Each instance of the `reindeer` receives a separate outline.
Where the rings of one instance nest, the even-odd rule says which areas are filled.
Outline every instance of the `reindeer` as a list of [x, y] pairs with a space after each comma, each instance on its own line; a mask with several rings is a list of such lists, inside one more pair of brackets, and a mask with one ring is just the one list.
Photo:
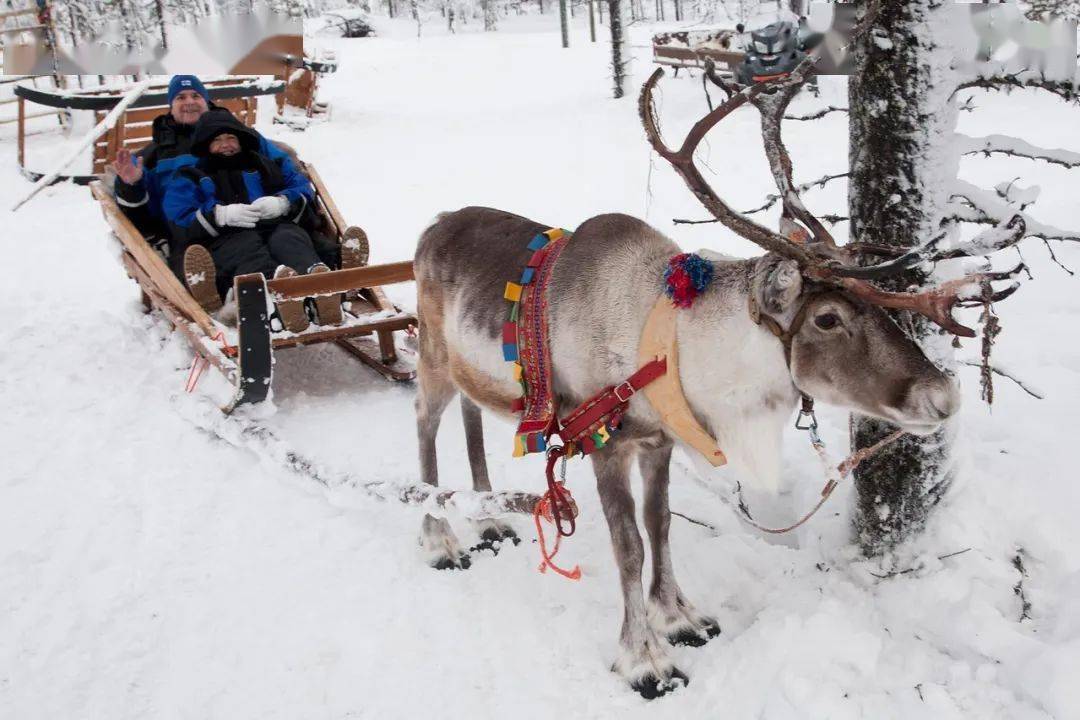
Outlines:
[[[669, 161], [704, 205], [728, 227], [768, 251], [761, 258], [741, 259], [701, 252], [713, 265], [714, 280], [691, 306], [675, 314], [679, 378], [695, 419], [714, 437], [735, 469], [765, 486], [775, 486], [780, 468], [782, 430], [802, 395], [884, 420], [914, 434], [931, 434], [958, 411], [961, 399], [955, 385], [882, 308], [916, 312], [959, 336], [975, 335], [951, 316], [954, 306], [1006, 297], [1016, 286], [992, 294], [988, 284], [1020, 271], [975, 274], [919, 293], [888, 292], [873, 285], [921, 263], [968, 255], [984, 255], [1017, 242], [1026, 231], [1020, 217], [967, 243], [944, 249], [942, 237], [877, 266], [861, 267], [856, 256], [836, 244], [818, 219], [807, 212], [791, 183], [791, 164], [779, 135], [779, 121], [801, 78], [732, 91], [728, 100], [697, 123], [678, 152], [666, 148], [657, 129], [650, 96], [662, 69], [645, 83], [639, 104], [647, 136], [658, 153]], [[507, 313], [501, 290], [528, 261], [527, 240], [550, 227], [497, 209], [470, 207], [441, 215], [421, 236], [415, 258], [420, 338], [416, 408], [422, 481], [438, 485], [435, 441], [441, 415], [453, 396], [460, 396], [474, 490], [489, 491], [480, 407], [507, 417], [520, 388], [501, 352], [501, 328]], [[701, 646], [720, 632], [718, 622], [686, 599], [674, 575], [669, 544], [668, 468], [676, 437], [642, 393], [632, 396], [621, 430], [607, 446], [591, 455], [601, 505], [609, 527], [625, 608], [614, 670], [645, 698], [655, 697], [689, 680], [671, 661], [665, 643]], [[553, 268], [548, 298], [553, 387], [563, 413], [607, 387], [619, 384], [639, 367], [639, 342], [651, 310], [663, 293], [663, 271], [680, 247], [646, 223], [624, 214], [594, 216], [579, 226]], [[738, 106], [751, 102], [761, 109], [768, 156], [784, 202], [784, 218], [803, 240], [776, 233], [737, 213], [721, 200], [693, 165], [693, 152], [706, 133]], [[423, 522], [421, 541], [435, 568], [468, 568], [468, 560], [447, 522], [428, 515]], [[651, 550], [652, 579], [647, 598], [642, 588], [643, 543], [637, 527], [628, 474], [635, 459], [644, 481], [644, 519]], [[514, 539], [513, 530], [497, 520], [485, 520], [479, 530], [486, 541]]]

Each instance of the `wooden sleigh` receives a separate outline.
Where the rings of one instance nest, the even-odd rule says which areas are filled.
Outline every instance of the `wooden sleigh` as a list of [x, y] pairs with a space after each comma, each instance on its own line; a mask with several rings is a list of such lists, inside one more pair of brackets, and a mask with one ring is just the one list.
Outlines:
[[[266, 400], [272, 384], [273, 351], [332, 341], [355, 359], [391, 380], [406, 381], [415, 378], [415, 364], [407, 353], [400, 353], [396, 343], [397, 333], [417, 327], [417, 318], [391, 303], [381, 286], [414, 279], [411, 261], [270, 280], [259, 274], [239, 276], [234, 281], [238, 320], [236, 327], [227, 326], [204, 311], [150, 243], [121, 210], [108, 187], [100, 179], [89, 186], [122, 249], [121, 260], [129, 276], [139, 284], [146, 310], [157, 309], [182, 333], [198, 357], [224, 374], [237, 390], [232, 400], [223, 408], [227, 413], [239, 405]], [[271, 304], [289, 299], [319, 296], [344, 292], [351, 305], [340, 326], [313, 325], [300, 334], [273, 330], [270, 321]], [[348, 227], [317, 171], [310, 164], [300, 163], [315, 190], [315, 207], [324, 224], [322, 232], [344, 243]], [[109, 135], [119, 134], [119, 141], [133, 151], [148, 142], [149, 137], [132, 142], [131, 135], [125, 136], [125, 118], [121, 118]], [[242, 119], [253, 125], [253, 109]], [[117, 148], [118, 138], [110, 137], [107, 142]], [[358, 232], [358, 228], [351, 228], [350, 236]]]

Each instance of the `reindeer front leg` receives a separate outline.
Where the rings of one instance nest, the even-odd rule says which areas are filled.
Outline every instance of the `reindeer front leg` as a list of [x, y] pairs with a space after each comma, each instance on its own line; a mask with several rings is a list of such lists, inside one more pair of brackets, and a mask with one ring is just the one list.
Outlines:
[[687, 676], [677, 669], [668, 655], [665, 643], [659, 639], [647, 621], [641, 577], [644, 554], [642, 539], [636, 525], [634, 501], [629, 488], [629, 468], [634, 450], [632, 443], [622, 443], [592, 454], [601, 503], [609, 527], [624, 600], [624, 618], [620, 638], [620, 649], [612, 669], [627, 680], [634, 689], [647, 699], [653, 699], [689, 681]]
[[644, 450], [639, 454], [639, 466], [644, 482], [644, 519], [652, 553], [653, 578], [649, 595], [647, 615], [651, 626], [664, 635], [671, 644], [700, 647], [721, 632], [716, 620], [700, 613], [684, 596], [674, 576], [669, 541], [670, 512], [668, 501], [670, 462], [673, 444], [666, 440], [661, 446]]

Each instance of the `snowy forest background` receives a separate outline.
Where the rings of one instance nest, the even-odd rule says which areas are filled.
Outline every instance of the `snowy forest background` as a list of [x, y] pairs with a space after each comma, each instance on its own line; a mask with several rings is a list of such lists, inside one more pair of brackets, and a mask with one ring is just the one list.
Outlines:
[[[501, 19], [533, 13], [559, 13], [560, 0], [191, 0], [55, 0], [51, 5], [60, 42], [77, 44], [116, 30], [131, 48], [157, 43], [168, 26], [189, 23], [217, 15], [238, 15], [264, 7], [276, 13], [296, 18], [317, 18], [329, 12], [347, 10], [391, 18], [410, 17], [420, 25], [439, 22], [452, 32], [475, 25], [488, 30], [497, 30]], [[763, 11], [775, 11], [779, 5], [798, 8], [804, 0], [696, 0], [626, 0], [624, 13], [631, 22], [650, 20], [695, 20], [705, 22], [722, 22], [730, 25], [751, 20]], [[563, 0], [570, 15], [592, 11], [602, 15], [608, 0]]]

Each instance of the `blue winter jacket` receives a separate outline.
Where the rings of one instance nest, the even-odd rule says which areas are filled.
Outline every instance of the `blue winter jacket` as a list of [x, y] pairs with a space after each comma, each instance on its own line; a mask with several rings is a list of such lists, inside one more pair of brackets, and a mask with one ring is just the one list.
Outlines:
[[[144, 174], [137, 184], [129, 185], [117, 177], [114, 190], [117, 201], [125, 213], [145, 235], [164, 235], [167, 231], [167, 220], [163, 205], [167, 188], [177, 170], [196, 164], [197, 158], [190, 152], [193, 126], [178, 125], [170, 114], [164, 114], [154, 120], [152, 128], [152, 142], [140, 150], [137, 155], [143, 159]], [[259, 134], [259, 153], [273, 160], [283, 159], [288, 160], [288, 155]]]
[[257, 169], [236, 171], [228, 176], [239, 175], [242, 179], [243, 188], [218, 189], [212, 173], [208, 172], [205, 159], [175, 172], [166, 189], [163, 205], [164, 213], [173, 237], [184, 245], [193, 243], [210, 244], [219, 237], [235, 232], [238, 228], [218, 226], [213, 209], [219, 204], [238, 202], [250, 203], [262, 197], [278, 195], [286, 198], [291, 205], [285, 215], [271, 221], [260, 222], [259, 227], [284, 222], [291, 222], [301, 225], [310, 225], [314, 215], [310, 208], [315, 194], [307, 178], [298, 171], [289, 157], [283, 155], [275, 159], [254, 153]]

